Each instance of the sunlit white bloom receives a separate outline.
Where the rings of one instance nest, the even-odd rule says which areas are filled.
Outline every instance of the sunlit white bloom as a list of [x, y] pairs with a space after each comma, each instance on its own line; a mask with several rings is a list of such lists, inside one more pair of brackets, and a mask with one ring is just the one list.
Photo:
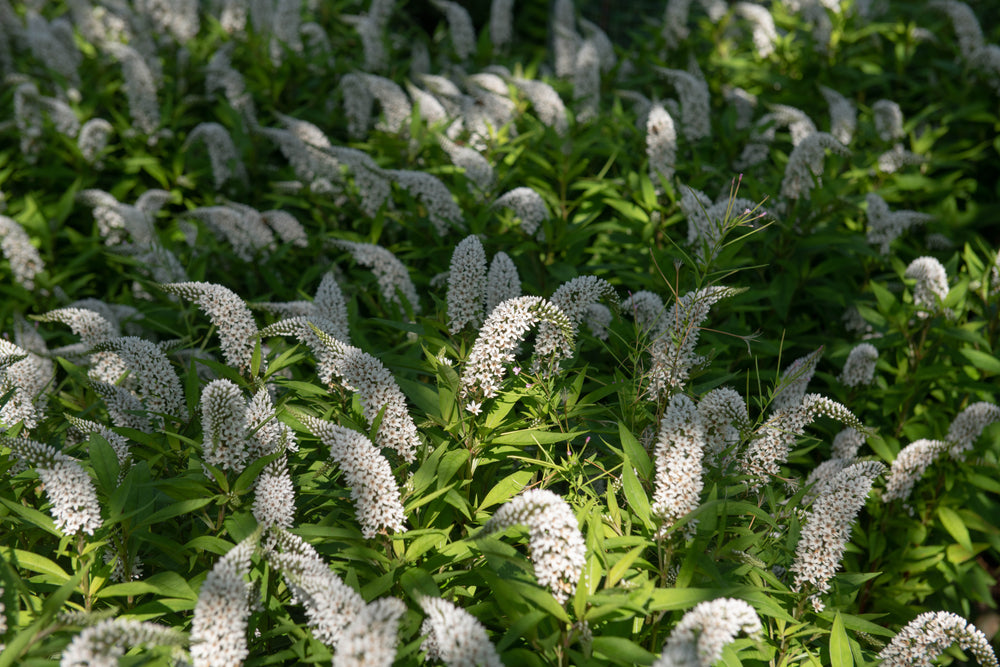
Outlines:
[[866, 434], [852, 427], [848, 427], [838, 432], [833, 441], [831, 448], [831, 458], [851, 459], [857, 456], [858, 451], [866, 440]]
[[132, 428], [147, 433], [152, 433], [152, 418], [138, 397], [123, 387], [91, 379], [91, 387], [104, 400], [109, 416], [116, 427]]
[[782, 184], [781, 192], [782, 196], [792, 199], [808, 199], [812, 188], [819, 182], [823, 172], [823, 165], [826, 149], [845, 157], [851, 152], [829, 133], [815, 132], [804, 139], [790, 154]]
[[747, 2], [739, 2], [734, 5], [735, 13], [749, 21], [752, 25], [753, 42], [758, 54], [762, 58], [767, 58], [773, 53], [778, 36], [772, 15], [767, 8]]
[[384, 299], [389, 302], [397, 304], [403, 310], [403, 304], [397, 292], [406, 300], [412, 312], [416, 314], [420, 312], [420, 305], [416, 290], [405, 266], [387, 249], [377, 245], [339, 240], [333, 240], [333, 244], [349, 252], [356, 262], [371, 269], [376, 278]]
[[875, 478], [886, 469], [880, 462], [862, 461], [851, 465], [843, 469], [825, 492], [816, 499], [806, 516], [799, 541], [796, 548], [796, 558], [790, 569], [794, 574], [794, 588], [799, 591], [806, 587], [815, 592], [811, 596], [814, 608], [822, 611], [823, 605], [817, 596], [830, 590], [829, 580], [838, 568], [851, 533], [852, 525], [859, 511], [864, 505]]
[[94, 346], [94, 351], [108, 351], [116, 353], [138, 380], [135, 386], [135, 391], [156, 424], [162, 424], [163, 413], [186, 422], [188, 416], [184, 394], [180, 381], [163, 351], [154, 343], [138, 337], [131, 336], [117, 338], [102, 342]]
[[477, 236], [469, 235], [458, 244], [453, 253], [450, 266], [447, 297], [447, 312], [450, 333], [457, 334], [468, 325], [478, 326], [481, 320], [486, 291], [487, 271], [486, 256], [482, 245]]
[[949, 612], [927, 612], [919, 615], [904, 627], [878, 655], [883, 667], [929, 667], [951, 646], [957, 643], [962, 650], [971, 653], [982, 667], [997, 667], [998, 661], [987, 637], [976, 626], [957, 615]]
[[303, 422], [330, 450], [330, 455], [344, 473], [345, 481], [351, 489], [351, 498], [355, 505], [355, 513], [361, 526], [362, 534], [366, 539], [372, 539], [378, 534], [397, 533], [406, 531], [404, 510], [400, 498], [400, 493], [387, 460], [364, 434], [308, 415], [303, 415]]
[[413, 102], [414, 111], [424, 120], [427, 125], [434, 125], [444, 123], [449, 120], [449, 113], [438, 99], [432, 94], [414, 85], [410, 82], [406, 82], [406, 88]]
[[256, 339], [258, 334], [256, 323], [245, 302], [232, 291], [220, 285], [204, 282], [165, 283], [160, 286], [163, 290], [194, 302], [207, 314], [217, 330], [220, 340], [220, 346], [226, 363], [244, 373], [249, 373]]
[[81, 631], [64, 649], [60, 659], [60, 667], [111, 667], [119, 664], [119, 659], [124, 656], [127, 647], [143, 644], [154, 646], [183, 646], [186, 642], [186, 637], [175, 629], [149, 622], [144, 622], [125, 617], [102, 619], [95, 624]]
[[515, 361], [514, 353], [531, 327], [543, 320], [556, 324], [571, 345], [573, 327], [568, 318], [556, 306], [542, 298], [529, 296], [510, 299], [496, 306], [484, 322], [467, 360], [461, 379], [461, 395], [465, 403], [479, 402], [483, 398], [491, 398], [497, 396], [507, 366]]
[[[949, 290], [947, 273], [943, 265], [936, 258], [925, 256], [913, 260], [908, 266], [903, 277], [917, 281], [913, 288], [913, 303], [918, 309], [917, 316], [924, 319], [941, 311], [941, 302], [947, 297]], [[946, 315], [951, 311], [945, 310]]]
[[249, 456], [247, 445], [248, 434], [245, 421], [246, 401], [240, 388], [229, 379], [217, 379], [207, 385], [202, 392], [200, 402], [203, 437], [203, 460], [207, 463], [228, 471], [241, 472], [247, 463]]
[[327, 646], [336, 648], [344, 630], [364, 606], [364, 601], [360, 594], [346, 584], [342, 580], [319, 555], [312, 546], [305, 542], [298, 536], [283, 530], [272, 530], [270, 534], [283, 551], [268, 550], [267, 561], [280, 572], [293, 597], [293, 602], [304, 607], [308, 625], [315, 638]]
[[728, 387], [711, 390], [699, 400], [697, 407], [704, 438], [704, 455], [709, 464], [716, 464], [725, 451], [737, 445], [741, 439], [741, 431], [745, 430], [750, 422], [746, 402], [739, 393]]
[[52, 506], [49, 510], [59, 531], [68, 536], [75, 535], [81, 532], [91, 535], [102, 526], [101, 511], [93, 481], [78, 461], [57, 450], [52, 446], [22, 437], [5, 440], [4, 444], [11, 449], [13, 455], [26, 464], [36, 470], [47, 497]]
[[529, 489], [501, 506], [485, 525], [484, 531], [488, 533], [503, 530], [514, 525], [523, 525], [529, 527], [529, 548], [536, 576], [540, 584], [547, 587], [559, 603], [563, 603], [574, 594], [585, 563], [586, 547], [576, 518], [569, 504], [558, 495], [548, 490]]
[[655, 70], [666, 78], [676, 89], [680, 98], [681, 114], [680, 120], [682, 133], [690, 141], [694, 141], [711, 135], [711, 120], [710, 98], [708, 86], [705, 81], [684, 70], [659, 68]]
[[533, 188], [521, 186], [508, 191], [493, 202], [494, 207], [503, 207], [511, 209], [520, 220], [520, 227], [529, 236], [534, 235], [542, 223], [550, 217], [548, 209], [542, 197]]
[[244, 579], [250, 568], [251, 558], [257, 547], [259, 533], [254, 533], [234, 547], [216, 562], [202, 584], [195, 607], [191, 630], [191, 655], [194, 667], [239, 667], [249, 654], [247, 643], [247, 625], [250, 614], [249, 598], [250, 586]]
[[102, 118], [93, 118], [82, 125], [77, 138], [77, 145], [85, 160], [94, 164], [99, 155], [106, 149], [113, 131], [111, 123]]
[[499, 667], [503, 664], [484, 627], [472, 614], [452, 603], [440, 598], [422, 597], [418, 600], [426, 615], [421, 627], [421, 634], [427, 636], [421, 647], [427, 654], [428, 660], [440, 660], [450, 667], [468, 666]]
[[753, 607], [741, 600], [730, 598], [720, 598], [700, 603], [686, 613], [667, 639], [660, 657], [653, 663], [653, 667], [710, 667], [720, 659], [724, 647], [733, 641], [738, 634], [756, 635], [762, 631], [762, 625]]
[[[605, 299], [617, 302], [617, 296], [614, 289], [607, 281], [592, 275], [587, 275], [575, 278], [562, 284], [549, 299], [570, 321], [574, 334], [586, 316], [591, 305]], [[560, 325], [542, 321], [539, 325], [534, 352], [536, 359], [540, 360], [554, 354], [558, 357], [566, 358], [572, 355], [572, 348], [567, 346], [571, 341], [566, 336]]]
[[119, 464], [122, 476], [127, 472], [132, 463], [132, 455], [127, 438], [113, 431], [105, 425], [92, 421], [79, 418], [66, 413], [66, 420], [78, 430], [85, 433], [96, 433], [104, 439], [114, 451]]
[[967, 406], [952, 422], [945, 438], [949, 444], [949, 455], [954, 459], [961, 459], [967, 451], [971, 451], [975, 442], [987, 425], [1000, 420], [1000, 407], [994, 404], [980, 401]]
[[16, 220], [0, 214], [0, 249], [10, 265], [15, 281], [29, 291], [34, 289], [36, 275], [45, 269], [45, 265], [38, 251], [31, 242], [30, 238], [25, 230]]
[[262, 525], [266, 527], [279, 526], [286, 529], [291, 527], [294, 521], [295, 505], [294, 485], [288, 470], [286, 457], [281, 458], [269, 464], [262, 470], [255, 483], [252, 511], [254, 518]]
[[818, 417], [823, 416], [830, 417], [859, 430], [864, 430], [863, 424], [843, 405], [817, 394], [806, 394], [796, 406], [776, 411], [758, 428], [748, 446], [739, 456], [739, 464], [743, 472], [757, 478], [750, 485], [758, 490], [768, 477], [780, 474], [780, 465], [786, 461], [789, 453], [797, 438], [803, 434], [807, 426]]
[[857, 111], [853, 104], [845, 97], [838, 92], [825, 86], [819, 86], [820, 91], [828, 105], [830, 118], [830, 134], [838, 141], [846, 146], [852, 141], [857, 124]]
[[373, 99], [377, 100], [382, 112], [382, 118], [376, 126], [376, 129], [390, 133], [398, 133], [406, 129], [409, 120], [412, 114], [412, 108], [408, 97], [401, 87], [392, 80], [374, 74], [360, 73], [358, 75]]
[[670, 400], [660, 423], [658, 437], [654, 447], [655, 473], [651, 512], [663, 521], [658, 532], [658, 537], [662, 537], [681, 518], [698, 507], [703, 484], [702, 473], [702, 460], [705, 442], [704, 428], [699, 413], [691, 399], [682, 394], [675, 394]]

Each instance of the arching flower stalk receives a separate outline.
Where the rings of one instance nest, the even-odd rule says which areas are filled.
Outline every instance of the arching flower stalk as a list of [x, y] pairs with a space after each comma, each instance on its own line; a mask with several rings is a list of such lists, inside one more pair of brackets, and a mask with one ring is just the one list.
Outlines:
[[546, 321], [555, 325], [565, 339], [564, 347], [571, 348], [576, 329], [562, 311], [550, 302], [540, 297], [519, 297], [502, 302], [494, 309], [484, 323], [468, 357], [461, 379], [460, 394], [467, 410], [478, 414], [483, 399], [495, 397], [498, 393], [507, 365], [514, 362], [516, 350], [531, 327], [541, 321]]
[[94, 667], [108, 665], [117, 665], [126, 652], [126, 647], [144, 644], [152, 646], [183, 646], [188, 639], [178, 630], [150, 622], [145, 622], [123, 617], [102, 620], [78, 633], [63, 651], [60, 661], [60, 667]]
[[549, 589], [560, 605], [575, 593], [586, 560], [586, 546], [576, 518], [569, 504], [558, 495], [548, 490], [530, 489], [501, 506], [484, 527], [484, 533], [488, 534], [517, 525], [527, 526], [529, 530], [529, 550], [538, 582]]
[[793, 589], [800, 591], [807, 586], [814, 592], [809, 596], [817, 613], [825, 607], [818, 597], [829, 590], [829, 580], [837, 570], [850, 537], [853, 522], [864, 505], [875, 478], [884, 471], [885, 466], [875, 461], [862, 461], [844, 468], [808, 511], [796, 551], [796, 558], [790, 569], [794, 574]]
[[927, 468], [931, 466], [948, 447], [948, 443], [939, 440], [923, 439], [918, 439], [902, 449], [896, 457], [891, 466], [885, 489], [882, 494], [882, 501], [887, 503], [897, 499], [906, 503], [916, 482], [921, 479]]
[[483, 625], [470, 613], [454, 604], [440, 598], [422, 597], [417, 600], [427, 615], [421, 626], [421, 634], [427, 636], [421, 647], [427, 654], [428, 660], [440, 660], [450, 667], [462, 665], [477, 665], [485, 667], [501, 667], [503, 664]]
[[355, 617], [345, 628], [332, 662], [333, 667], [391, 667], [395, 659], [398, 640], [398, 630], [399, 622], [406, 610], [405, 604], [399, 599], [390, 597], [377, 599], [361, 608]]
[[724, 647], [733, 641], [738, 634], [756, 635], [762, 632], [762, 625], [754, 609], [746, 601], [730, 598], [720, 598], [700, 603], [686, 613], [667, 639], [660, 657], [653, 663], [653, 667], [711, 667], [721, 658]]
[[266, 552], [267, 561], [280, 572], [292, 595], [293, 602], [304, 607], [307, 623], [315, 638], [330, 648], [336, 649], [345, 629], [366, 604], [360, 594], [345, 583], [318, 554], [315, 549], [300, 537], [280, 528], [272, 528], [269, 532], [280, 552], [272, 548]]
[[938, 611], [922, 613], [904, 627], [879, 654], [882, 667], [929, 667], [951, 646], [957, 643], [962, 650], [972, 653], [982, 667], [997, 667], [998, 661], [994, 651], [983, 632], [967, 621], [956, 614]]
[[405, 517], [399, 490], [388, 462], [364, 434], [308, 415], [302, 415], [303, 422], [330, 450], [330, 456], [344, 472], [347, 485], [351, 487], [351, 497], [355, 505], [355, 511], [365, 539], [372, 539], [378, 534], [405, 532]]
[[405, 309], [397, 291], [406, 299], [410, 308], [414, 314], [418, 314], [420, 310], [419, 298], [405, 266], [388, 249], [372, 244], [335, 240], [333, 244], [349, 252], [356, 262], [371, 269], [377, 280], [384, 299], [389, 302], [396, 303], [401, 309]]
[[821, 346], [809, 354], [794, 360], [783, 372], [773, 392], [769, 406], [772, 414], [792, 409], [801, 405], [808, 385], [824, 352], [824, 346]]
[[789, 157], [781, 187], [781, 195], [789, 199], [809, 199], [814, 185], [819, 183], [824, 170], [825, 151], [828, 149], [835, 153], [845, 156], [850, 155], [850, 151], [829, 133], [815, 132], [804, 139], [795, 147]]
[[51, 361], [16, 345], [5, 339], [0, 339], [0, 395], [10, 394], [9, 398], [0, 408], [0, 425], [8, 428], [20, 422], [27, 429], [33, 429], [44, 416], [44, 409], [47, 391], [54, 377]]
[[49, 510], [59, 531], [68, 536], [84, 533], [91, 535], [102, 526], [101, 510], [93, 482], [79, 462], [49, 445], [22, 437], [3, 439], [3, 443], [11, 449], [13, 455], [36, 471], [52, 506]]
[[93, 347], [94, 352], [108, 351], [116, 353], [139, 379], [135, 386], [135, 393], [148, 411], [152, 413], [151, 418], [155, 424], [163, 424], [163, 414], [172, 416], [182, 421], [187, 421], [188, 416], [184, 394], [180, 381], [165, 354], [156, 344], [141, 338], [131, 336], [118, 338], [103, 342]]
[[975, 442], [987, 425], [1000, 420], [1000, 406], [980, 401], [972, 404], [967, 407], [952, 421], [945, 439], [949, 444], [949, 455], [952, 459], [959, 460], [963, 458], [966, 452], [971, 451]]
[[258, 334], [257, 325], [248, 307], [240, 297], [227, 288], [220, 285], [204, 282], [160, 284], [161, 289], [196, 303], [209, 317], [218, 332], [222, 352], [226, 363], [246, 375], [250, 373], [254, 349]]
[[191, 655], [194, 667], [239, 667], [249, 654], [247, 643], [247, 625], [250, 614], [249, 600], [251, 588], [244, 578], [250, 569], [251, 559], [257, 548], [261, 533], [259, 529], [238, 544], [216, 562], [202, 584], [194, 612], [191, 631]]
[[[585, 275], [573, 279], [562, 284], [548, 300], [568, 318], [575, 333], [586, 316], [590, 306], [606, 299], [617, 305], [618, 299], [614, 289], [607, 281], [592, 275]], [[559, 326], [543, 320], [539, 325], [534, 352], [536, 363], [554, 354], [556, 359], [570, 357], [573, 353], [573, 348], [568, 346], [572, 339], [567, 338]]]

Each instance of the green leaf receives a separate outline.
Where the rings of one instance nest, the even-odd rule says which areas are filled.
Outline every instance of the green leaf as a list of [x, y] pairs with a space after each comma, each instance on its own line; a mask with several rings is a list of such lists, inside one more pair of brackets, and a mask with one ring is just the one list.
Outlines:
[[647, 480], [651, 478], [652, 472], [652, 463], [646, 450], [625, 425], [625, 424], [619, 421], [618, 426], [620, 440], [624, 451], [643, 479]]
[[875, 282], [871, 282], [870, 288], [876, 298], [881, 313], [886, 314], [893, 312], [896, 303], [896, 298], [891, 292], [881, 285]]
[[194, 498], [179, 501], [148, 515], [136, 522], [135, 528], [158, 523], [174, 517], [192, 513], [210, 503], [212, 498]]
[[11, 640], [0, 654], [0, 667], [9, 667], [15, 664], [19, 664], [23, 652], [35, 641], [38, 634], [49, 627], [52, 620], [72, 594], [75, 592], [87, 570], [82, 568], [57, 590], [47, 598], [42, 608], [42, 612], [32, 624], [27, 629], [21, 629], [14, 633]]
[[1000, 360], [995, 355], [970, 348], [963, 348], [959, 351], [976, 368], [992, 374], [1000, 374]]
[[651, 665], [656, 659], [656, 655], [648, 651], [632, 641], [623, 637], [609, 636], [594, 637], [592, 646], [594, 655], [617, 664], [628, 665]]
[[502, 479], [489, 491], [479, 506], [479, 510], [481, 511], [494, 505], [505, 503], [524, 489], [533, 476], [533, 472], [529, 470], [522, 470], [513, 473]]
[[605, 580], [605, 588], [613, 588], [639, 556], [644, 551], [647, 546], [643, 545], [635, 548], [620, 558], [609, 570]]
[[61, 585], [72, 577], [53, 561], [41, 555], [31, 552], [17, 549], [13, 549], [13, 560], [16, 565], [35, 572], [48, 575], [55, 577], [51, 582], [57, 585]]
[[654, 527], [651, 518], [651, 510], [648, 498], [645, 491], [636, 475], [630, 460], [626, 454], [622, 476], [623, 491], [630, 509], [650, 531]]
[[581, 433], [575, 431], [567, 432], [555, 432], [536, 429], [522, 429], [524, 430], [511, 431], [492, 438], [491, 443], [496, 444], [519, 445], [523, 446], [558, 443], [572, 439]]
[[119, 464], [116, 453], [104, 437], [97, 433], [91, 433], [88, 447], [89, 459], [101, 488], [106, 492], [110, 493], [116, 486], [120, 470]]
[[409, 567], [400, 577], [399, 583], [407, 594], [416, 601], [421, 597], [440, 597], [440, 592], [438, 587], [432, 576], [424, 569], [417, 567]]
[[183, 577], [174, 572], [162, 572], [151, 576], [144, 580], [120, 583], [106, 586], [99, 591], [98, 596], [102, 598], [109, 597], [134, 596], [149, 594], [159, 595], [165, 597], [197, 601], [198, 595]]
[[831, 667], [853, 667], [854, 663], [851, 649], [849, 639], [846, 632], [841, 614], [838, 612], [835, 617], [831, 631], [829, 648], [830, 652]]
[[959, 515], [952, 509], [941, 505], [937, 510], [937, 514], [942, 524], [947, 531], [955, 540], [960, 545], [967, 551], [971, 553], [973, 549], [969, 533], [967, 528]]
[[56, 528], [53, 520], [46, 514], [33, 508], [25, 506], [19, 503], [15, 503], [4, 498], [0, 498], [0, 502], [13, 512], [29, 523], [44, 530], [49, 533], [59, 538], [63, 537], [62, 533]]

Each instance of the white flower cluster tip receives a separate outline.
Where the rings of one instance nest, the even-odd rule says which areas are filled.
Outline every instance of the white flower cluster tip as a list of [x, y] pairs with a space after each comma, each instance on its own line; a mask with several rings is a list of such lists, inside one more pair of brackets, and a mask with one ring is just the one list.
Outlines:
[[529, 547], [537, 579], [541, 585], [548, 587], [558, 602], [563, 603], [574, 594], [585, 563], [586, 547], [576, 518], [569, 504], [558, 495], [548, 490], [530, 489], [501, 506], [484, 527], [485, 532], [490, 533], [518, 525], [529, 527]]
[[700, 603], [686, 613], [667, 639], [661, 656], [653, 663], [653, 667], [710, 667], [720, 659], [724, 647], [733, 641], [739, 633], [754, 635], [762, 632], [762, 626], [754, 608], [744, 601], [731, 598], [720, 598]]
[[659, 434], [654, 448], [655, 472], [652, 512], [663, 521], [657, 536], [662, 537], [677, 520], [697, 508], [703, 487], [702, 470], [702, 460], [705, 441], [704, 429], [700, 415], [692, 400], [684, 394], [675, 394], [670, 400], [660, 424]]
[[247, 625], [250, 614], [249, 597], [249, 584], [243, 579], [249, 570], [252, 555], [256, 551], [259, 535], [255, 533], [235, 546], [216, 562], [202, 584], [195, 607], [191, 630], [191, 655], [194, 667], [240, 667], [249, 654], [247, 643]]
[[428, 660], [439, 660], [450, 666], [466, 665], [470, 666], [475, 665], [485, 667], [501, 667], [503, 664], [481, 623], [470, 613], [454, 604], [439, 598], [422, 597], [418, 601], [427, 615], [421, 626], [421, 634], [427, 636], [421, 647], [427, 654]]
[[879, 654], [882, 667], [931, 667], [934, 661], [943, 654], [946, 649], [956, 643], [964, 650], [973, 654], [982, 667], [998, 667], [998, 661], [994, 651], [984, 633], [960, 616], [951, 612], [924, 612], [904, 627]]

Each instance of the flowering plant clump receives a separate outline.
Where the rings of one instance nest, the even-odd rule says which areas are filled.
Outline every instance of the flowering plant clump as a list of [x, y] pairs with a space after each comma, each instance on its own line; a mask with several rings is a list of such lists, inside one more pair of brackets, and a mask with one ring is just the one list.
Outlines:
[[589, 0], [450, 2], [0, 0], [0, 108], [0, 667], [139, 664], [260, 667], [278, 665], [739, 665], [761, 667], [996, 663], [1000, 565], [1000, 250], [995, 225], [1000, 29], [990, 2], [892, 2], [668, 0], [609, 14]]

